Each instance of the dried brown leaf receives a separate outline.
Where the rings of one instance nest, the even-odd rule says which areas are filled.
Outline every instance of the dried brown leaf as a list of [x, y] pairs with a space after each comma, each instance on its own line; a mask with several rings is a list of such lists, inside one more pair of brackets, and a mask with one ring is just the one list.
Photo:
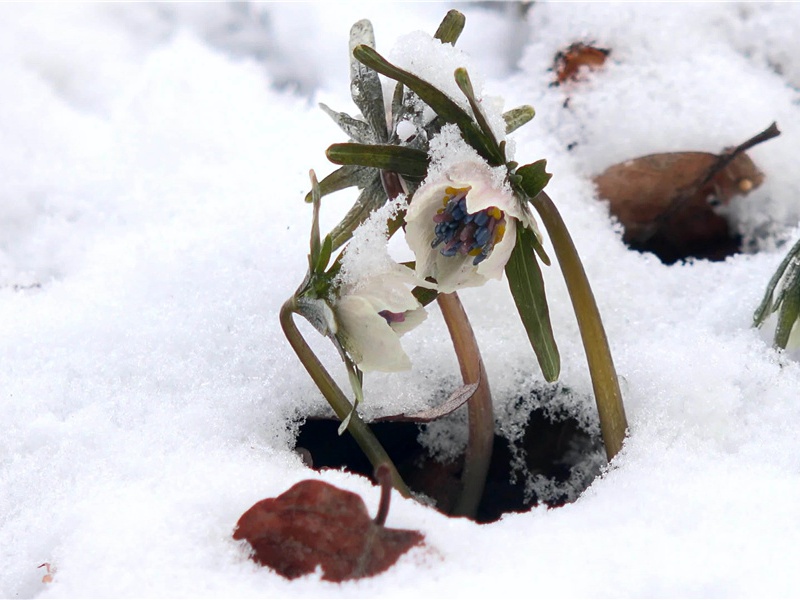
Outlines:
[[623, 240], [637, 249], [655, 252], [666, 263], [690, 256], [721, 258], [728, 254], [732, 239], [727, 220], [715, 212], [714, 204], [727, 205], [734, 196], [748, 193], [762, 184], [764, 176], [746, 153], [739, 153], [723, 168], [712, 173], [722, 156], [701, 152], [675, 152], [649, 155], [614, 165], [594, 179], [600, 197], [608, 200], [611, 214], [617, 217], [624, 228]]
[[552, 85], [558, 85], [568, 80], [577, 80], [581, 67], [585, 67], [590, 70], [594, 70], [602, 66], [610, 53], [609, 49], [598, 48], [591, 45], [579, 42], [571, 45], [565, 50], [558, 52], [555, 57], [553, 69], [556, 74], [556, 80]]
[[298, 483], [280, 496], [260, 501], [242, 515], [233, 534], [234, 539], [248, 541], [253, 549], [253, 560], [291, 579], [313, 572], [317, 566], [321, 566], [324, 579], [335, 582], [372, 576], [388, 569], [409, 549], [423, 542], [424, 536], [418, 531], [386, 528], [369, 518], [364, 501], [356, 494], [320, 481], [306, 480]]

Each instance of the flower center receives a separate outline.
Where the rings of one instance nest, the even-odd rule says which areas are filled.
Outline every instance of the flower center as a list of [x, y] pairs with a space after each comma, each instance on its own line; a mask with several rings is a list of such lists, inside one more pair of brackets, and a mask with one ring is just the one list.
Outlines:
[[474, 256], [473, 265], [477, 265], [489, 256], [494, 246], [502, 240], [505, 232], [505, 217], [503, 211], [493, 206], [475, 213], [467, 213], [466, 198], [469, 188], [462, 189], [447, 187], [443, 199], [443, 206], [433, 218], [435, 225], [435, 238], [431, 244], [432, 249], [444, 243], [440, 253], [444, 256], [450, 257], [456, 254]]

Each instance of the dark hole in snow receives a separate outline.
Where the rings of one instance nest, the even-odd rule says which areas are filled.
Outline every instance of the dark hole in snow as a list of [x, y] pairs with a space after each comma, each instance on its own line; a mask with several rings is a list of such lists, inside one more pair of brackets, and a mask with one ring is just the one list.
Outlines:
[[[476, 519], [480, 523], [494, 522], [508, 512], [523, 512], [537, 505], [556, 507], [575, 500], [592, 482], [606, 463], [602, 442], [599, 436], [587, 433], [573, 417], [551, 420], [541, 408], [531, 412], [522, 432], [513, 441], [496, 434], [494, 439], [493, 454], [485, 490]], [[433, 501], [437, 509], [449, 515], [459, 492], [463, 454], [451, 460], [434, 457], [419, 440], [425, 424], [384, 422], [371, 424], [371, 428], [394, 461], [400, 473], [413, 492]], [[295, 447], [310, 451], [314, 469], [336, 468], [372, 477], [373, 468], [349, 434], [337, 436], [338, 420], [310, 417], [299, 429]], [[464, 421], [451, 423], [453, 427], [465, 427]]]

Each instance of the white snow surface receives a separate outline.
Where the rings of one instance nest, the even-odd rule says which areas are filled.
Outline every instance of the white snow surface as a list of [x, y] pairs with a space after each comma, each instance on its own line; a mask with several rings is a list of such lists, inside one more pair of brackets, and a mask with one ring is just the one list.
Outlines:
[[[458, 4], [468, 21], [459, 45], [483, 74], [484, 93], [537, 108], [535, 121], [511, 135], [519, 163], [548, 158], [549, 189], [572, 233], [597, 297], [622, 385], [630, 432], [623, 451], [577, 501], [560, 509], [537, 508], [485, 526], [444, 516], [411, 500], [394, 499], [387, 525], [423, 531], [427, 543], [375, 578], [341, 584], [322, 582], [318, 573], [291, 582], [248, 560], [248, 548], [230, 537], [238, 517], [252, 505], [310, 477], [360, 493], [374, 515], [380, 492], [364, 478], [338, 471], [311, 472], [292, 451], [299, 421], [326, 405], [282, 335], [277, 312], [305, 275], [311, 208], [303, 202], [311, 167], [322, 177], [332, 169], [323, 150], [345, 137], [315, 104], [355, 113], [349, 97], [347, 38], [351, 23], [369, 17], [385, 56], [398, 38], [417, 29], [432, 33], [451, 4], [335, 3], [321, 4], [1, 4], [0, 13], [0, 424], [0, 597], [383, 597], [408, 596], [662, 597], [796, 596], [800, 587], [800, 366], [795, 355], [773, 351], [769, 332], [751, 329], [752, 314], [796, 230], [800, 213], [800, 48], [798, 4], [535, 4], [524, 14], [516, 5]], [[650, 255], [628, 251], [591, 184], [591, 176], [622, 160], [660, 151], [720, 151], [757, 133], [776, 120], [783, 135], [749, 151], [767, 178], [761, 188], [735, 202], [731, 212], [753, 250], [719, 263], [698, 261], [667, 267]], [[462, 292], [483, 352], [502, 428], [504, 407], [542, 380], [504, 280]], [[365, 417], [421, 409], [459, 383], [457, 366], [439, 313], [433, 305], [428, 321], [402, 339], [416, 368], [405, 374], [370, 374], [365, 383]], [[566, 289], [556, 266], [544, 270], [554, 328], [562, 355], [562, 382], [589, 399], [591, 383]], [[613, 50], [604, 68], [577, 82], [551, 88], [553, 55], [578, 40]], [[344, 191], [323, 200], [322, 232], [336, 224], [355, 196]], [[312, 344], [346, 387], [333, 347], [303, 324]], [[589, 400], [569, 409], [585, 418], [595, 409]], [[58, 569], [51, 583], [42, 583], [44, 562]]]

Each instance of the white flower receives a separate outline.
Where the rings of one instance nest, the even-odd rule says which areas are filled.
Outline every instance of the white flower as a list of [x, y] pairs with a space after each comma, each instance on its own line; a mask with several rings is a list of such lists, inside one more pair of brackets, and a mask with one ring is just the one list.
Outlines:
[[410, 271], [398, 266], [398, 270], [372, 276], [361, 282], [343, 285], [338, 299], [333, 306], [336, 322], [336, 337], [357, 365], [363, 371], [386, 371], [391, 372], [411, 369], [411, 361], [401, 347], [399, 336], [414, 328], [426, 318], [426, 311], [411, 293], [410, 289], [416, 281]]
[[462, 287], [478, 286], [493, 278], [500, 279], [516, 242], [516, 229], [519, 224], [532, 228], [539, 235], [531, 215], [509, 188], [497, 185], [493, 171], [487, 164], [476, 160], [457, 163], [444, 171], [441, 175], [428, 179], [414, 194], [406, 215], [406, 241], [416, 257], [416, 271], [419, 278], [434, 277], [439, 292], [450, 293]]

